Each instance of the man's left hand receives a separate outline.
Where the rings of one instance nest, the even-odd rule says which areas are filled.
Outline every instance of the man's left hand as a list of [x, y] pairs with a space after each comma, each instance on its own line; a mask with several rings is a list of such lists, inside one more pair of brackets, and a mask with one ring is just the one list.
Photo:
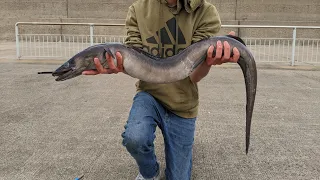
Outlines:
[[[238, 60], [240, 56], [240, 53], [237, 48], [233, 48], [232, 50], [233, 52], [233, 56], [230, 56], [231, 52], [231, 48], [228, 42], [226, 41], [223, 42], [223, 43], [220, 41], [218, 41], [216, 47], [216, 52], [215, 56], [213, 56], [213, 52], [215, 47], [212, 44], [209, 48], [207, 52], [207, 57], [206, 61], [207, 65], [211, 66], [212, 65], [220, 65], [224, 63], [231, 62], [232, 62], [236, 63]], [[235, 32], [233, 31], [232, 31], [228, 34], [235, 36]], [[224, 51], [223, 53], [221, 52]], [[221, 55], [224, 54], [223, 56]]]

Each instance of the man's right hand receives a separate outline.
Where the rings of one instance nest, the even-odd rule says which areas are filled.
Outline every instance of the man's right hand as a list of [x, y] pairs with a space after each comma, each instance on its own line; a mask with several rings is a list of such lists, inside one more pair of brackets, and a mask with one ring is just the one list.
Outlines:
[[107, 69], [102, 66], [98, 58], [94, 58], [94, 62], [97, 70], [93, 70], [83, 71], [82, 74], [85, 75], [89, 75], [106, 74], [111, 74], [115, 73], [116, 74], [119, 72], [124, 72], [122, 56], [118, 51], [116, 54], [117, 66], [115, 66], [113, 59], [106, 51], [106, 58], [108, 65], [109, 68]]

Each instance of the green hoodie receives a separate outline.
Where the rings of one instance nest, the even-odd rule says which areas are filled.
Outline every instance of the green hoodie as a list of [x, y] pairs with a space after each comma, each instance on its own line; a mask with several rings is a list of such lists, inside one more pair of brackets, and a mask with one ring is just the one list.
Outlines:
[[[221, 24], [220, 18], [216, 9], [213, 5], [203, 0], [177, 0], [177, 5], [173, 7], [169, 7], [166, 0], [138, 0], [130, 6], [126, 20], [126, 27], [127, 33], [126, 44], [139, 47], [156, 56], [164, 57], [173, 56], [191, 44], [200, 40], [214, 35], [220, 30]], [[137, 91], [144, 91], [149, 93], [162, 103], [163, 106], [177, 115], [186, 118], [192, 118], [196, 117], [198, 113], [199, 97], [197, 84], [194, 84], [189, 77], [180, 81], [168, 84], [152, 84], [140, 80], [136, 83]]]

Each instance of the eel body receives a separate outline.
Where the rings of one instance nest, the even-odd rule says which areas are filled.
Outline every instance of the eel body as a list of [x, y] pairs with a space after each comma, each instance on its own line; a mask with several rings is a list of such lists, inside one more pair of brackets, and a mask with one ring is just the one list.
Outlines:
[[[83, 71], [96, 69], [93, 59], [98, 57], [102, 65], [106, 68], [108, 68], [105, 54], [107, 53], [113, 57], [114, 57], [116, 52], [120, 52], [122, 56], [124, 69], [128, 75], [146, 82], [155, 83], [170, 83], [181, 80], [189, 76], [197, 66], [203, 62], [206, 58], [208, 49], [210, 45], [216, 45], [218, 41], [226, 41], [230, 44], [231, 49], [235, 47], [239, 50], [240, 56], [238, 63], [242, 70], [244, 76], [246, 91], [246, 154], [248, 152], [250, 137], [251, 122], [255, 99], [257, 83], [257, 73], [255, 61], [253, 56], [249, 50], [238, 37], [238, 40], [233, 37], [227, 36], [216, 36], [205, 39], [191, 45], [173, 56], [165, 58], [158, 58], [142, 50], [124, 45], [120, 43], [108, 43], [91, 46], [77, 54], [58, 68], [52, 73], [53, 76], [57, 76], [56, 81], [62, 81], [76, 77], [82, 74]], [[115, 65], [116, 63], [115, 57], [114, 59]]]

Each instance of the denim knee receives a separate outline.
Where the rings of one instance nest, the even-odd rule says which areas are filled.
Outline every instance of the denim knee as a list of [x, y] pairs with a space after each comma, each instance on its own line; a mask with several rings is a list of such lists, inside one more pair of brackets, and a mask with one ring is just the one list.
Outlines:
[[144, 134], [144, 135], [138, 132], [140, 131], [136, 131], [135, 133], [129, 133], [125, 132], [122, 134], [123, 140], [122, 144], [125, 146], [130, 153], [147, 153], [153, 150], [154, 146], [153, 144], [153, 140], [150, 138], [147, 137], [151, 135]]

